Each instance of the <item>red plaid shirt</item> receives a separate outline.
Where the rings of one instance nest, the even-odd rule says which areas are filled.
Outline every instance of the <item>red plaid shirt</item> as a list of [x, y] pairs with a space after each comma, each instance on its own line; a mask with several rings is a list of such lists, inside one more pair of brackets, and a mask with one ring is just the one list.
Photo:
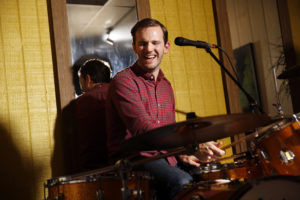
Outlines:
[[[120, 143], [127, 139], [155, 128], [167, 125], [175, 122], [175, 104], [173, 91], [170, 82], [165, 77], [162, 71], [160, 69], [156, 83], [153, 75], [145, 72], [135, 63], [134, 65], [116, 74], [111, 82], [107, 102], [107, 110], [106, 114], [107, 120], [107, 141], [109, 157], [113, 159], [118, 158], [121, 154], [120, 149]], [[171, 165], [175, 165], [176, 161], [175, 157], [169, 157], [168, 159]], [[153, 156], [153, 154], [149, 152], [141, 152], [141, 155], [146, 156]]]
[[75, 103], [76, 109], [76, 122], [78, 138], [79, 158], [79, 163], [81, 170], [95, 169], [107, 164], [106, 134], [105, 111], [105, 103], [109, 86], [109, 83], [103, 83], [94, 87], [76, 99]]

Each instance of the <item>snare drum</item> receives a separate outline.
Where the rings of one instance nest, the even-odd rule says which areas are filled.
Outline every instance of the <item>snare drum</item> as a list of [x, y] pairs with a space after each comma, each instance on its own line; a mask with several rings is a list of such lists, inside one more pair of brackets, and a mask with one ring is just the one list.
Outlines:
[[[92, 179], [90, 180], [83, 180], [85, 179], [77, 180], [72, 180], [71, 177], [59, 177], [57, 178], [49, 179], [45, 185], [45, 193], [44, 195], [46, 200], [71, 200], [76, 199], [93, 200], [97, 200], [97, 194], [99, 190], [100, 186], [100, 182], [98, 182]], [[48, 190], [48, 196], [46, 199], [46, 187]]]
[[[48, 180], [45, 186], [45, 199], [52, 200], [73, 200], [77, 199], [84, 200], [91, 200], [122, 199], [122, 194], [121, 190], [123, 189], [122, 185], [122, 181], [119, 176], [112, 174], [107, 175], [95, 178], [90, 178], [74, 180], [70, 177], [61, 177]], [[152, 194], [150, 187], [150, 177], [136, 173], [130, 175], [127, 179], [127, 183], [128, 193], [129, 199], [150, 199]], [[46, 198], [46, 189], [48, 189], [48, 198]]]
[[239, 162], [224, 164], [220, 164], [212, 163], [205, 166], [201, 166], [200, 168], [196, 168], [192, 170], [190, 172], [196, 181], [204, 180], [209, 181], [209, 180], [222, 179], [228, 179], [232, 180], [241, 179], [248, 179], [250, 180], [260, 178], [264, 176], [263, 170], [261, 166], [253, 159], [249, 160], [244, 160]]
[[[128, 189], [129, 199], [134, 200], [151, 200], [154, 194], [152, 190], [150, 188], [150, 180], [151, 178], [142, 173], [135, 173], [130, 175], [127, 179], [127, 185]], [[103, 200], [110, 199], [123, 199], [121, 190], [123, 190], [122, 186], [122, 182], [119, 176], [104, 176], [99, 179], [102, 198], [99, 199]]]
[[256, 143], [257, 153], [263, 167], [267, 175], [300, 175], [300, 133], [299, 126], [298, 122], [291, 122], [285, 119], [280, 121], [275, 125], [264, 133], [263, 133], [261, 137], [257, 138], [255, 142]]

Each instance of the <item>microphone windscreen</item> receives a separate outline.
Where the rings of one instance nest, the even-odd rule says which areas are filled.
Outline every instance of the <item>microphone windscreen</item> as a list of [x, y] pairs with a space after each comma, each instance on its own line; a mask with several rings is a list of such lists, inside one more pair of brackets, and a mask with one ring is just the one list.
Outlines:
[[184, 44], [185, 39], [181, 37], [176, 37], [174, 43], [175, 41], [175, 44], [179, 46], [183, 46]]

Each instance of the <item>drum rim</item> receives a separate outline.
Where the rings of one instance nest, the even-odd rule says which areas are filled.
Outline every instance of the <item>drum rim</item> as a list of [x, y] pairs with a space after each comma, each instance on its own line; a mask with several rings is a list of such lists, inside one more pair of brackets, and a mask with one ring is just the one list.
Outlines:
[[263, 142], [264, 139], [268, 138], [273, 134], [277, 132], [279, 132], [281, 131], [295, 122], [291, 119], [285, 118], [278, 121], [279, 122], [274, 122], [274, 126], [273, 126], [265, 131], [266, 132], [261, 133], [258, 137], [255, 138], [255, 141], [258, 143]]
[[84, 179], [73, 179], [69, 176], [60, 176], [62, 177], [57, 177], [49, 179], [48, 179], [46, 184], [45, 185], [46, 187], [50, 187], [59, 185], [70, 184], [80, 183], [87, 182], [92, 182], [96, 180], [93, 179], [92, 181], [92, 179], [87, 177]]

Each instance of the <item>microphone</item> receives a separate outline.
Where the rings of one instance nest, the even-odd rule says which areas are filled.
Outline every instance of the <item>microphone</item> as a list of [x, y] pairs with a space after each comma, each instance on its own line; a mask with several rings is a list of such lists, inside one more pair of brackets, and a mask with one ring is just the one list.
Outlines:
[[176, 37], [174, 42], [175, 42], [176, 45], [181, 46], [194, 46], [198, 48], [202, 48], [206, 49], [213, 48], [217, 48], [218, 46], [214, 44], [210, 44], [202, 41], [195, 41], [191, 40], [181, 37]]

